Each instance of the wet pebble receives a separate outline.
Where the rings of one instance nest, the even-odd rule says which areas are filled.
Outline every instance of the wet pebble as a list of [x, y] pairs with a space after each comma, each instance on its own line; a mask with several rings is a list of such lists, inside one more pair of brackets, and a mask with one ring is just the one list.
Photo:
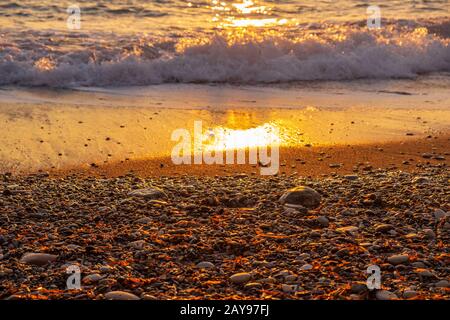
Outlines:
[[20, 262], [39, 266], [42, 266], [55, 261], [57, 258], [57, 256], [52, 254], [42, 253], [27, 253], [23, 255], [23, 256], [20, 260]]
[[241, 284], [247, 282], [251, 279], [251, 274], [247, 273], [239, 273], [235, 274], [230, 277], [230, 281], [235, 284]]
[[376, 299], [379, 300], [391, 300], [398, 299], [397, 295], [389, 291], [385, 290], [380, 290], [376, 292]]
[[391, 264], [396, 265], [400, 264], [404, 264], [404, 263], [408, 262], [409, 258], [409, 256], [407, 255], [395, 255], [388, 257], [387, 261]]
[[303, 186], [299, 186], [291, 189], [284, 193], [280, 199], [280, 202], [284, 204], [300, 205], [310, 209], [313, 209], [319, 206], [321, 201], [321, 195], [315, 190], [311, 188]]
[[166, 198], [166, 194], [161, 189], [157, 188], [146, 188], [144, 189], [140, 189], [134, 190], [128, 193], [128, 196], [135, 197], [141, 197], [149, 200], [154, 199]]
[[139, 300], [141, 299], [137, 296], [133, 294], [127, 292], [121, 291], [112, 291], [105, 294], [105, 299], [110, 300]]
[[196, 266], [197, 268], [204, 269], [210, 269], [214, 268], [214, 264], [210, 262], [206, 261], [202, 261], [204, 262], [199, 262]]

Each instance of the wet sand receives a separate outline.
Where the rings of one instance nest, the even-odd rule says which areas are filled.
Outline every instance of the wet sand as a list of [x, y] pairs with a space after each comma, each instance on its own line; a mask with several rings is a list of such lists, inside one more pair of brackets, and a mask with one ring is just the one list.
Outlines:
[[[450, 165], [450, 136], [428, 136], [424, 138], [406, 138], [400, 142], [391, 142], [372, 144], [366, 144], [308, 147], [285, 147], [280, 149], [280, 166], [277, 174], [312, 177], [319, 177], [334, 174], [346, 174], [374, 169], [395, 169], [407, 172], [418, 172], [425, 166], [431, 164], [446, 167]], [[211, 165], [204, 164], [198, 165], [175, 165], [170, 157], [159, 157], [145, 160], [128, 160], [80, 168], [76, 167], [50, 171], [54, 176], [64, 176], [70, 174], [77, 174], [85, 176], [106, 177], [119, 177], [131, 172], [141, 177], [190, 175], [197, 176], [225, 176], [240, 173], [256, 176], [260, 176], [261, 170], [261, 165], [253, 165], [249, 164], [219, 165], [215, 164]]]
[[[281, 158], [290, 167], [296, 158], [306, 158], [308, 166], [316, 167], [314, 158], [320, 158], [314, 152], [331, 152], [332, 158], [324, 158], [323, 164], [334, 163], [343, 163], [343, 168], [349, 170], [354, 164], [355, 157], [360, 161], [379, 161], [380, 155], [386, 155], [386, 159], [409, 160], [399, 155], [398, 148], [404, 148], [403, 153], [415, 156], [418, 151], [433, 153], [433, 143], [437, 143], [437, 148], [445, 149], [445, 137], [450, 131], [450, 109], [442, 107], [417, 109], [391, 108], [330, 108], [308, 107], [297, 109], [252, 108], [219, 110], [167, 109], [148, 107], [112, 107], [63, 104], [28, 104], [6, 103], [0, 109], [0, 172], [27, 173], [43, 170], [65, 170], [71, 168], [88, 169], [93, 163], [111, 168], [111, 172], [128, 169], [149, 167], [149, 173], [157, 174], [152, 164], [163, 161], [165, 168], [170, 167], [167, 159], [177, 142], [170, 139], [175, 129], [187, 129], [193, 138], [194, 121], [202, 121], [204, 132], [208, 129], [234, 133], [242, 140], [251, 138], [250, 144], [263, 145], [268, 142], [258, 135], [253, 135], [252, 130], [257, 130], [262, 137], [268, 128], [278, 128], [282, 151]], [[386, 153], [374, 152], [377, 146], [386, 145]], [[301, 166], [296, 170], [312, 174], [312, 169], [302, 170]], [[416, 139], [421, 149], [416, 151], [414, 147]], [[198, 168], [186, 169], [182, 170], [195, 172]], [[312, 145], [311, 150], [304, 145]]]

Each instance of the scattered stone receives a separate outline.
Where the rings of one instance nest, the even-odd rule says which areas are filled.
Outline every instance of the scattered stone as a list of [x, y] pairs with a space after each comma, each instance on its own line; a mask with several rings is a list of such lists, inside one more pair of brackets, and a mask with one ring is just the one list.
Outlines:
[[247, 282], [251, 279], [251, 275], [248, 273], [238, 273], [236, 274], [235, 274], [230, 277], [230, 281], [233, 283], [238, 284], [246, 283]]
[[320, 204], [321, 200], [321, 196], [318, 192], [311, 188], [302, 186], [300, 186], [291, 189], [284, 193], [280, 199], [281, 203], [286, 204], [300, 205], [305, 207], [311, 209], [317, 208]]
[[435, 287], [442, 288], [449, 288], [450, 286], [450, 282], [447, 280], [441, 280], [435, 283]]
[[432, 154], [428, 153], [423, 153], [422, 156], [422, 158], [429, 159], [430, 159], [434, 156]]
[[381, 233], [387, 232], [393, 229], [393, 226], [390, 224], [380, 224], [375, 226], [375, 231], [378, 232], [383, 232]]
[[431, 229], [424, 229], [423, 232], [426, 238], [431, 239], [435, 239], [436, 236], [434, 231]]
[[134, 190], [128, 193], [129, 196], [134, 197], [141, 197], [149, 200], [154, 199], [158, 199], [165, 198], [166, 194], [161, 189], [157, 188], [148, 188], [144, 189], [140, 189]]
[[377, 300], [393, 300], [398, 299], [397, 295], [389, 291], [385, 290], [380, 290], [376, 292], [376, 296]]
[[99, 274], [95, 273], [97, 274], [91, 274], [83, 278], [83, 282], [86, 283], [94, 283], [99, 281], [104, 277]]
[[358, 231], [358, 227], [354, 226], [347, 226], [345, 227], [341, 227], [336, 229], [337, 232], [344, 233], [353, 233]]
[[252, 283], [248, 283], [244, 285], [244, 288], [250, 290], [257, 290], [262, 289], [263, 286], [262, 283], [256, 282], [250, 282]]
[[329, 225], [329, 221], [327, 217], [323, 216], [318, 216], [320, 217], [316, 217], [318, 218], [316, 219], [318, 223], [324, 227], [328, 227]]
[[144, 217], [142, 218], [141, 218], [137, 220], [136, 221], [137, 224], [148, 224], [152, 222], [152, 219], [148, 217]]
[[429, 183], [430, 180], [428, 178], [424, 177], [415, 177], [412, 181], [413, 183], [418, 184], [425, 184]]
[[306, 264], [304, 265], [299, 269], [304, 271], [309, 270], [310, 270], [314, 267], [310, 264]]
[[423, 262], [417, 261], [410, 264], [415, 268], [425, 268], [426, 266]]
[[135, 249], [142, 249], [148, 244], [143, 240], [137, 240], [135, 241], [134, 241], [130, 243], [129, 242], [129, 246]]
[[42, 266], [55, 261], [57, 259], [57, 255], [50, 254], [44, 253], [27, 253], [21, 258], [20, 262], [39, 266]]
[[417, 292], [413, 290], [405, 290], [403, 293], [403, 298], [408, 299], [409, 299], [413, 298], [417, 296]]
[[352, 285], [350, 291], [355, 294], [360, 294], [367, 291], [368, 289], [366, 284], [360, 283], [355, 283], [353, 284]]
[[435, 209], [434, 216], [436, 220], [439, 220], [447, 216], [447, 213], [441, 209], [437, 209], [436, 211]]
[[416, 272], [419, 276], [426, 278], [431, 277], [435, 277], [435, 275], [430, 271], [426, 269], [417, 269]]
[[142, 300], [158, 300], [158, 298], [156, 296], [148, 294], [143, 294], [141, 297]]
[[206, 261], [204, 261], [199, 263], [195, 266], [198, 268], [203, 269], [211, 269], [215, 267], [213, 263]]
[[105, 273], [109, 273], [113, 271], [114, 269], [114, 268], [108, 265], [103, 265], [105, 266], [101, 266], [99, 269], [100, 272]]
[[293, 293], [297, 291], [298, 286], [296, 285], [294, 285], [282, 284], [282, 291], [286, 293]]
[[108, 300], [139, 300], [141, 299], [137, 296], [133, 294], [127, 292], [121, 291], [112, 291], [105, 294], [105, 298]]
[[402, 264], [403, 264], [409, 261], [409, 256], [407, 255], [395, 255], [388, 257], [387, 261], [391, 264], [395, 265]]

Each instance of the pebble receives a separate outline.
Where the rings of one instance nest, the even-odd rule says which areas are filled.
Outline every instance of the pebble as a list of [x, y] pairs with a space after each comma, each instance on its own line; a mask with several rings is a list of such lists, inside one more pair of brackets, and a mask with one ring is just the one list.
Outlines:
[[137, 249], [142, 249], [146, 246], [146, 242], [143, 240], [137, 240], [135, 241], [134, 241], [129, 244], [132, 248]]
[[304, 271], [312, 269], [314, 267], [310, 264], [306, 264], [304, 265], [301, 267], [299, 267], [301, 268], [299, 269]]
[[261, 289], [263, 285], [261, 284], [263, 283], [256, 282], [253, 282], [245, 284], [244, 288], [249, 289]]
[[251, 275], [248, 273], [238, 273], [236, 274], [235, 274], [230, 277], [230, 281], [233, 283], [238, 284], [246, 283], [247, 282], [251, 279]]
[[431, 229], [424, 229], [423, 232], [426, 238], [431, 239], [435, 239], [436, 236], [434, 231]]
[[398, 299], [397, 295], [389, 291], [385, 290], [380, 290], [376, 292], [376, 299], [379, 300], [391, 300]]
[[425, 268], [426, 266], [423, 262], [417, 261], [410, 264], [415, 268]]
[[447, 213], [441, 209], [437, 209], [436, 211], [435, 209], [434, 216], [436, 220], [439, 220], [447, 216]]
[[434, 277], [434, 274], [430, 271], [426, 269], [417, 269], [416, 272], [419, 276], [424, 277]]
[[148, 224], [152, 222], [152, 219], [148, 217], [144, 217], [142, 218], [141, 218], [137, 220], [136, 221], [137, 224]]
[[87, 276], [83, 278], [83, 282], [86, 283], [97, 282], [103, 278], [103, 276], [100, 276], [102, 275], [95, 273], [97, 274], [93, 274], [87, 275]]
[[376, 226], [375, 229], [376, 232], [385, 232], [389, 231], [393, 229], [393, 226], [389, 224], [380, 224]]
[[418, 177], [414, 178], [412, 182], [416, 184], [424, 184], [429, 183], [429, 179], [425, 177]]
[[315, 190], [311, 188], [303, 186], [299, 186], [291, 189], [286, 192], [281, 196], [280, 201], [281, 203], [286, 204], [300, 205], [305, 207], [311, 209], [317, 208], [320, 204], [321, 200], [321, 195]]
[[352, 284], [351, 289], [350, 289], [352, 293], [359, 294], [360, 294], [368, 290], [367, 286], [366, 284], [358, 283], [354, 283], [356, 284]]
[[105, 294], [105, 298], [108, 300], [139, 300], [141, 299], [137, 296], [133, 294], [127, 292], [121, 291], [112, 291]]
[[214, 264], [210, 262], [206, 261], [202, 261], [204, 262], [200, 262], [195, 266], [198, 268], [205, 269], [209, 269], [214, 268]]
[[359, 176], [357, 175], [348, 175], [344, 176], [345, 179], [351, 181], [355, 181], [359, 179]]
[[57, 259], [57, 255], [42, 253], [27, 253], [23, 255], [23, 256], [20, 260], [20, 262], [39, 266], [42, 266], [54, 261]]
[[407, 255], [395, 255], [388, 257], [387, 261], [391, 264], [395, 265], [402, 264], [403, 264], [409, 261], [409, 256]]
[[337, 232], [344, 233], [352, 233], [358, 231], [358, 227], [354, 226], [347, 226], [345, 227], [341, 227], [336, 229]]
[[282, 284], [282, 291], [286, 293], [293, 293], [297, 291], [298, 286], [296, 285], [294, 285]]
[[409, 299], [417, 296], [417, 292], [413, 290], [406, 290], [403, 292], [403, 296], [405, 299]]
[[434, 156], [432, 154], [428, 153], [423, 153], [422, 156], [422, 158], [429, 159], [430, 159]]
[[442, 280], [440, 281], [439, 281], [435, 283], [435, 287], [442, 288], [449, 288], [450, 286], [450, 282], [447, 280]]
[[114, 269], [114, 268], [108, 265], [103, 265], [105, 266], [101, 266], [99, 269], [100, 272], [104, 273], [108, 273], [113, 271]]
[[316, 217], [318, 218], [316, 219], [318, 223], [324, 227], [328, 227], [329, 225], [329, 221], [327, 217], [323, 216], [318, 216], [320, 217]]
[[154, 199], [166, 198], [166, 195], [161, 189], [157, 188], [146, 188], [144, 189], [140, 189], [134, 190], [128, 193], [128, 196], [135, 197], [141, 197], [149, 200]]

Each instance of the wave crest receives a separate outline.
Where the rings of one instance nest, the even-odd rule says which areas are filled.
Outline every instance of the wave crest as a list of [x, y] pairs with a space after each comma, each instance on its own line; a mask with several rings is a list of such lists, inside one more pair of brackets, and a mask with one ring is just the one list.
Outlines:
[[125, 55], [119, 54], [111, 48], [101, 51], [86, 49], [64, 54], [39, 48], [39, 55], [33, 47], [28, 53], [16, 48], [3, 48], [0, 58], [0, 85], [13, 85], [62, 87], [75, 86], [127, 86], [182, 82], [183, 83], [225, 83], [248, 84], [290, 82], [294, 81], [411, 78], [425, 73], [450, 71], [450, 52], [449, 39], [428, 33], [426, 28], [402, 29], [387, 28], [380, 31], [371, 31], [353, 28], [340, 32], [327, 32], [303, 34], [300, 38], [289, 35], [266, 35], [257, 37], [235, 38], [228, 35], [216, 35], [204, 43], [185, 46], [182, 51], [175, 51], [172, 44], [164, 42], [151, 46], [144, 44], [130, 51]]

